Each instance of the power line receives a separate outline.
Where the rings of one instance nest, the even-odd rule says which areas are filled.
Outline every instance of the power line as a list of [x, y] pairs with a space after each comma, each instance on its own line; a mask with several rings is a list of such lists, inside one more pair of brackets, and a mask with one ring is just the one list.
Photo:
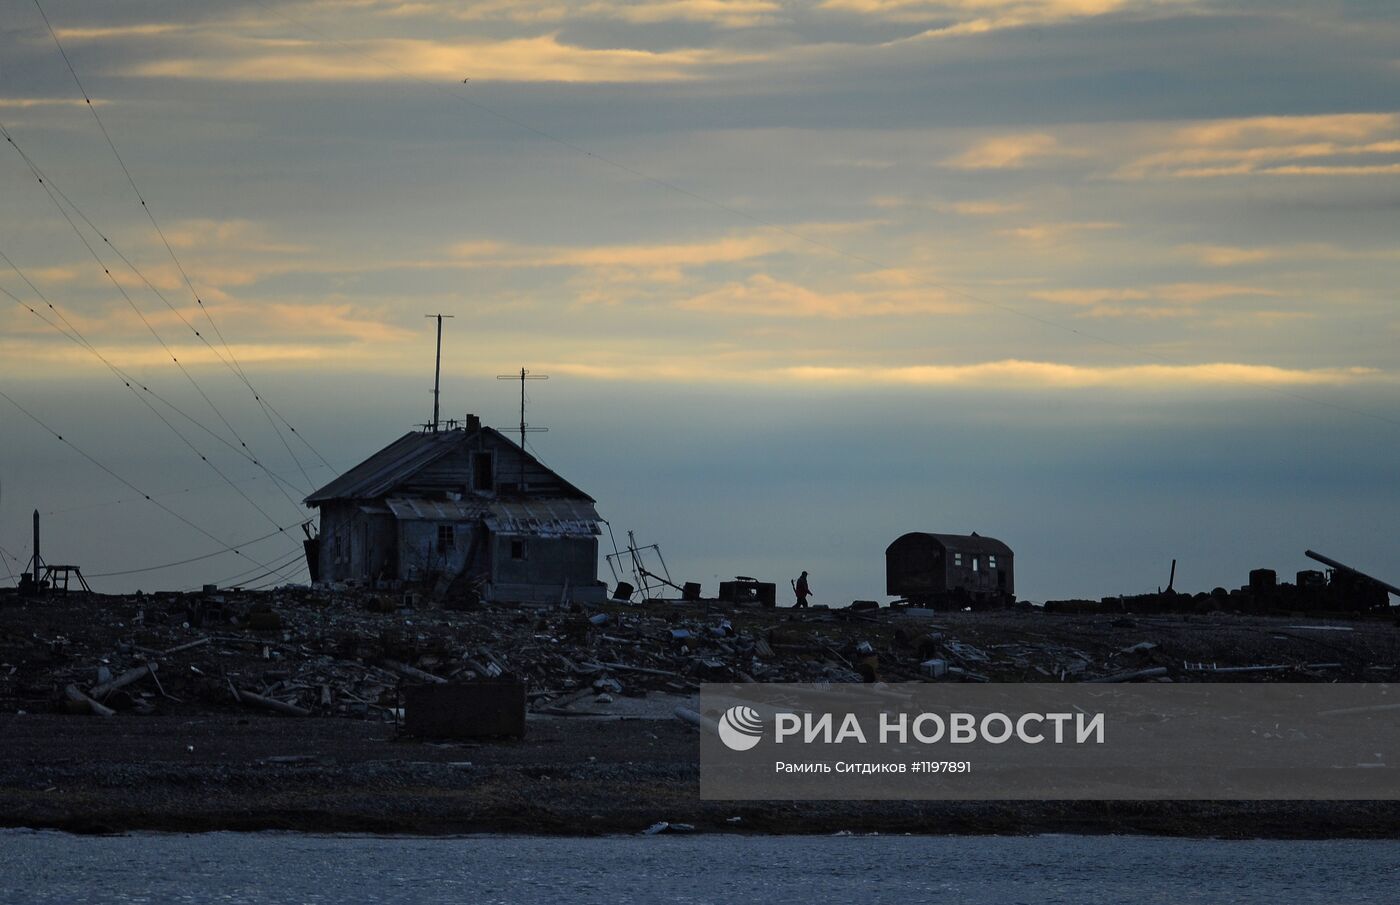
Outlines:
[[279, 476], [273, 474], [244, 444], [241, 448], [204, 424], [116, 365], [100, 352], [4, 252], [0, 249], [0, 257], [29, 287], [64, 325], [59, 326], [30, 304], [0, 285], [0, 292], [9, 297], [56, 331], [93, 355], [115, 375], [145, 405], [182, 440], [188, 442], [140, 393], [145, 393], [216, 440], [253, 464], [271, 478], [289, 504], [300, 514], [302, 507], [286, 490], [287, 483]]
[[[89, 462], [133, 491], [141, 495], [143, 499], [197, 532], [263, 568], [269, 568], [268, 565], [229, 545], [213, 534], [159, 501], [123, 476], [101, 462], [51, 427], [4, 391], [0, 389], [0, 396], [36, 424], [73, 450]], [[283, 530], [279, 525], [279, 531]]]
[[158, 571], [188, 564], [236, 552], [238, 548], [246, 547], [278, 535], [283, 529], [278, 530], [253, 539], [232, 545], [229, 548], [177, 561], [147, 567], [103, 573], [95, 573], [87, 577], [93, 578], [114, 577]]
[[20, 563], [19, 558], [10, 553], [4, 547], [0, 546], [0, 562], [4, 562], [7, 573], [11, 582], [15, 582], [15, 576], [10, 566], [11, 558], [16, 564]]
[[[171, 360], [191, 384], [232, 435], [245, 445], [235, 429], [162, 337], [144, 313], [117, 279], [81, 230], [33, 160], [22, 150], [2, 123], [0, 123], [0, 133], [19, 154], [54, 205], [112, 284]], [[103, 233], [87, 221], [101, 239], [110, 247], [111, 243]], [[82, 217], [81, 212], [69, 201], [69, 205]]]
[[[339, 47], [510, 125], [643, 181], [793, 238], [804, 244], [877, 269], [888, 270], [891, 266], [873, 258], [822, 241], [699, 192], [694, 191], [592, 150], [464, 95], [455, 89], [417, 75], [350, 43], [337, 38], [262, 0], [254, 0], [260, 7], [314, 35], [322, 41]], [[957, 288], [925, 279], [917, 279], [918, 283], [1019, 317], [1105, 345], [1177, 366], [1189, 366], [1190, 362], [1123, 342]], [[1259, 390], [1400, 427], [1400, 420], [1380, 413], [1338, 403], [1246, 378], [1237, 378], [1239, 382]]]
[[[228, 586], [236, 583], [240, 584], [261, 580], [275, 574], [279, 575], [285, 582], [290, 582], [292, 579], [280, 571], [294, 565], [299, 559], [304, 566], [304, 554], [299, 552], [272, 567], [260, 567], [268, 570], [260, 574], [248, 577], [259, 570], [254, 568], [212, 583], [218, 586]], [[295, 570], [292, 575], [299, 574]]]
[[[92, 503], [59, 509], [41, 510], [41, 514], [47, 516], [54, 516], [86, 511], [97, 508], [127, 504], [133, 502], [140, 502], [139, 498], [131, 497], [123, 497]], [[158, 498], [167, 498], [204, 491], [225, 486], [219, 482], [215, 482], [152, 495]], [[265, 476], [261, 475], [256, 475], [247, 478], [238, 480], [237, 483], [246, 484], [264, 480]], [[284, 475], [277, 475], [277, 479], [285, 479]]]
[[146, 215], [172, 260], [200, 310], [228, 354], [232, 369], [253, 395], [264, 415], [306, 480], [309, 492], [316, 489], [300, 460], [282, 435], [258, 392], [253, 387], [232, 349], [217, 325], [160, 225], [121, 155], [89, 95], [39, 0], [33, 1], [78, 90]]
[[[234, 369], [209, 342], [110, 239], [38, 166], [36, 162], [22, 149], [1, 122], [0, 133], [23, 160], [52, 202], [111, 282], [165, 352], [238, 442], [251, 453], [251, 449], [198, 382], [178, 358], [107, 266], [69, 213], [70, 208], [117, 256], [211, 351], [227, 368]], [[315, 487], [307, 477], [308, 492]], [[258, 393], [253, 396], [262, 404]]]
[[[273, 525], [279, 525], [277, 521], [249, 496], [207, 456], [203, 453], [177, 428], [134, 388], [129, 380], [125, 378], [119, 370], [108, 364], [118, 376], [143, 404], [202, 461], [255, 510]], [[12, 293], [0, 286], [0, 291], [14, 298]], [[31, 312], [38, 313], [30, 307]]]

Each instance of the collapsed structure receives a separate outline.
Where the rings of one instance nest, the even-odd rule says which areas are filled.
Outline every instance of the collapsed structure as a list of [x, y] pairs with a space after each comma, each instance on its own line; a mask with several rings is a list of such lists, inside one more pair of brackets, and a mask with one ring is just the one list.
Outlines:
[[313, 580], [361, 584], [394, 580], [423, 583], [500, 602], [602, 601], [607, 587], [597, 579], [599, 519], [594, 500], [507, 437], [468, 414], [463, 427], [409, 432], [306, 498], [320, 513], [320, 534], [307, 548]]

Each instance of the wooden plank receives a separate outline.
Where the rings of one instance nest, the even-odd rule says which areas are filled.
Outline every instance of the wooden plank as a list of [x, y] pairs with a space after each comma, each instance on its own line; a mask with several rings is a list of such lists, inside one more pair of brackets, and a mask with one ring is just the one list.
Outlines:
[[65, 689], [65, 695], [70, 701], [87, 705], [91, 712], [96, 715], [107, 717], [115, 716], [115, 711], [102, 704], [85, 694], [74, 684], [70, 683]]

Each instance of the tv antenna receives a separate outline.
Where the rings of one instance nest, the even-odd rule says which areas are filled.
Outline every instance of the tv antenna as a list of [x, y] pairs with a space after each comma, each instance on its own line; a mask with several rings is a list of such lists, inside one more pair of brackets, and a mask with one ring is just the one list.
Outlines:
[[439, 411], [440, 393], [440, 370], [441, 360], [442, 322], [444, 318], [453, 319], [453, 315], [435, 314], [423, 315], [427, 318], [436, 318], [436, 348], [435, 375], [433, 393], [434, 399], [432, 420], [431, 424], [425, 426], [429, 431], [438, 432], [440, 423]]
[[[526, 380], [549, 380], [549, 375], [533, 374], [526, 369], [522, 367], [518, 374], [502, 375], [497, 375], [497, 380], [520, 380], [520, 418], [519, 427], [521, 452], [525, 454], [526, 433], [548, 432], [548, 427], [530, 427], [526, 421]], [[524, 473], [525, 469], [525, 455], [521, 456], [519, 489], [522, 494], [525, 489]]]

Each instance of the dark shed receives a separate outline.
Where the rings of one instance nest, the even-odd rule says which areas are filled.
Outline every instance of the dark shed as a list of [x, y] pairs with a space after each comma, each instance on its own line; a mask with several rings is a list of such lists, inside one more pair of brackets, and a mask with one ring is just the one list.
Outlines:
[[1003, 606], [1015, 601], [1013, 551], [1001, 540], [976, 534], [961, 535], [914, 532], [899, 537], [886, 550], [887, 594], [905, 598], [915, 603], [938, 608]]

